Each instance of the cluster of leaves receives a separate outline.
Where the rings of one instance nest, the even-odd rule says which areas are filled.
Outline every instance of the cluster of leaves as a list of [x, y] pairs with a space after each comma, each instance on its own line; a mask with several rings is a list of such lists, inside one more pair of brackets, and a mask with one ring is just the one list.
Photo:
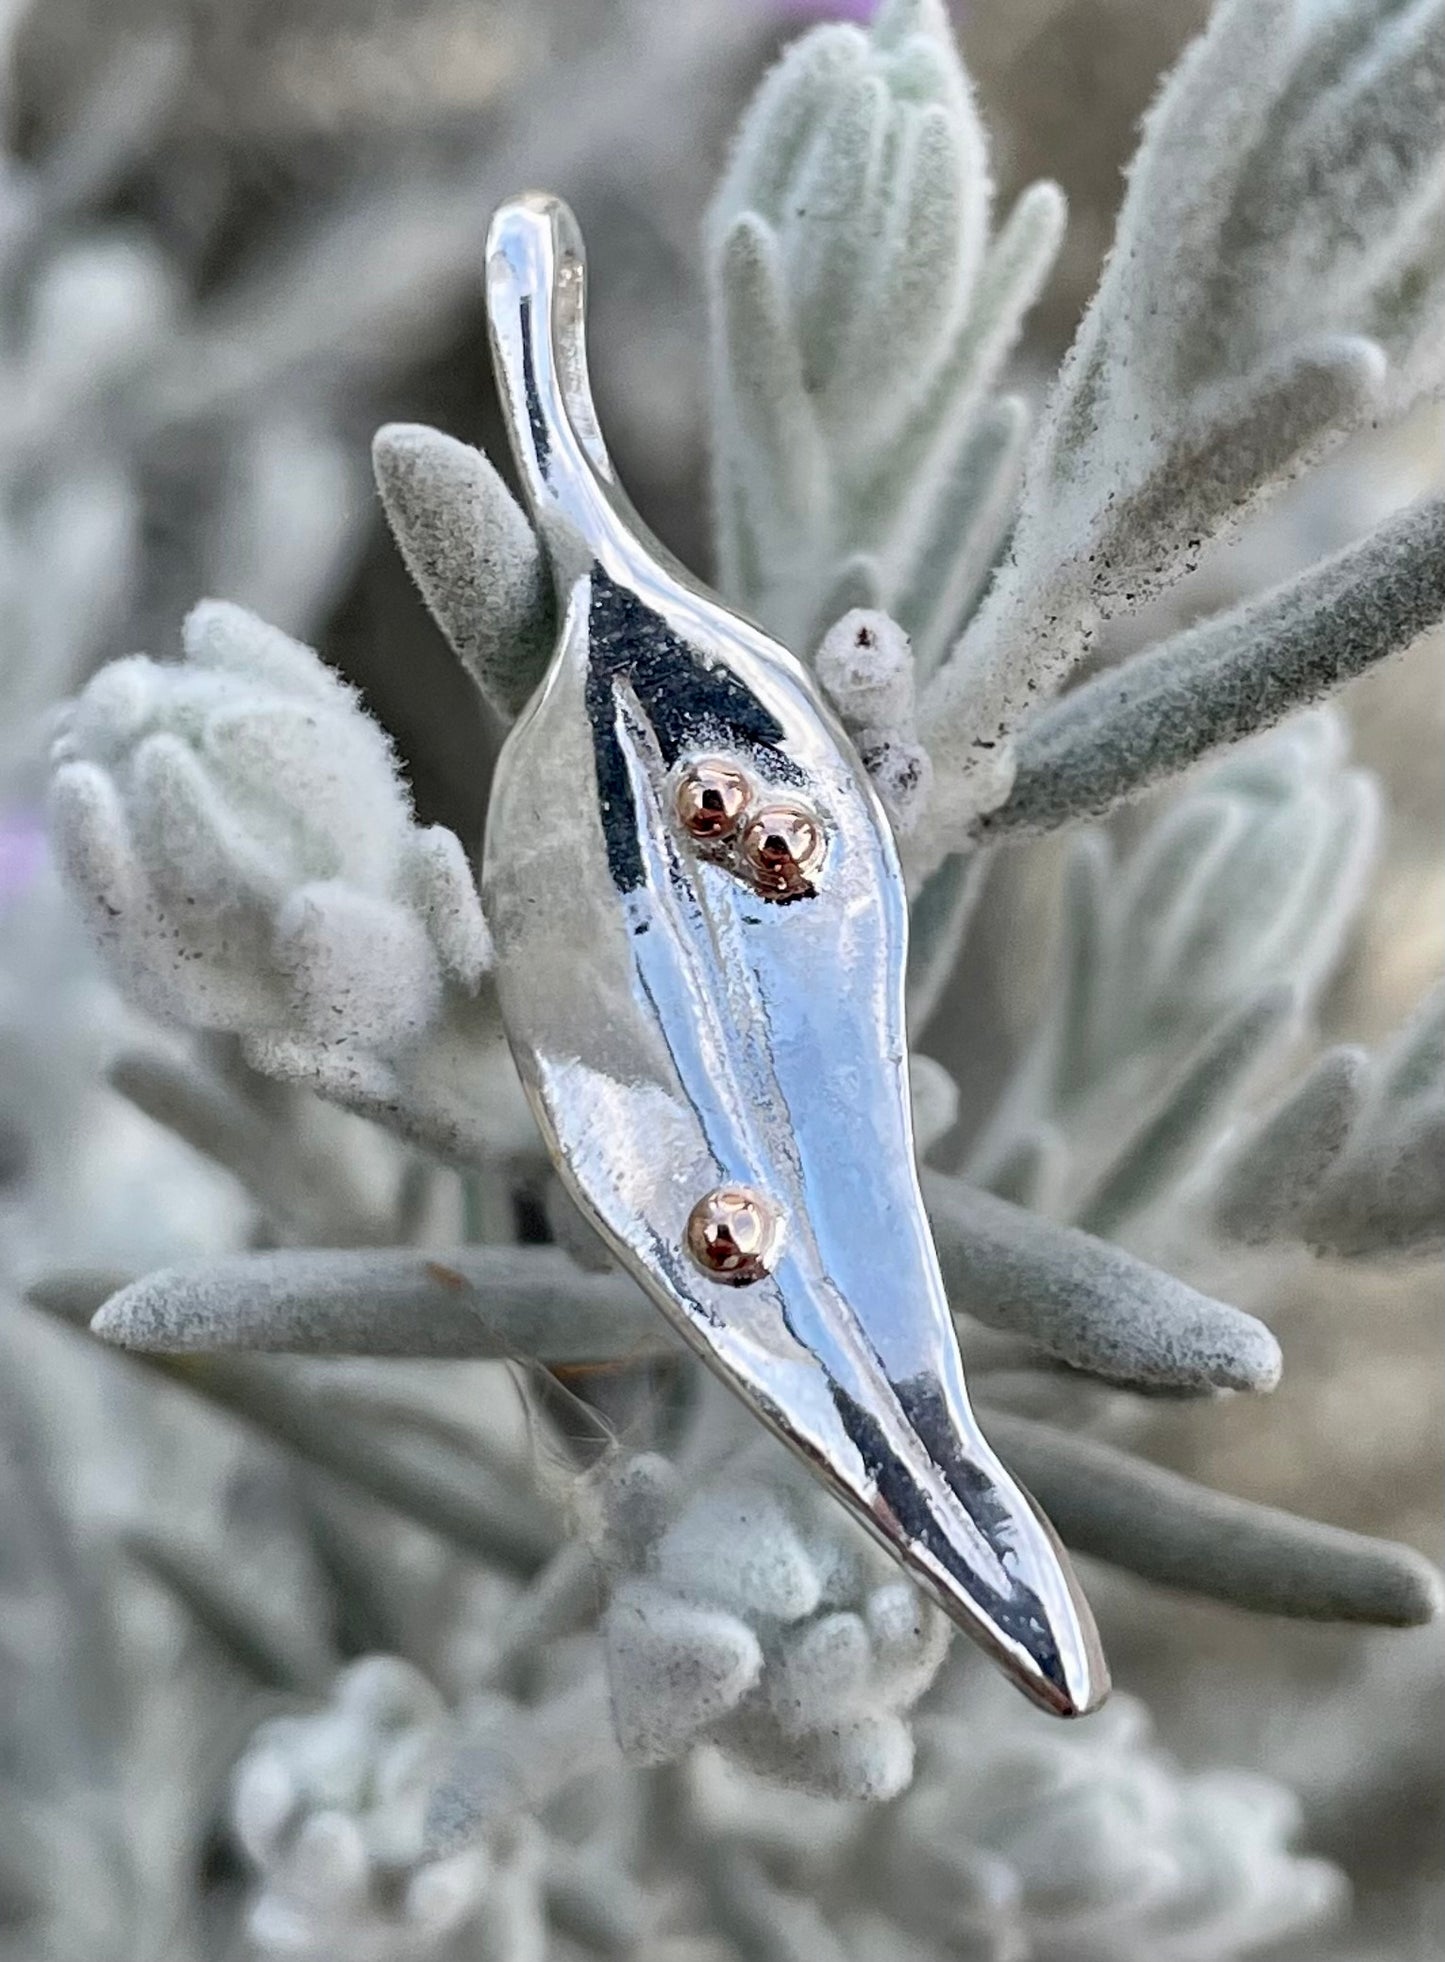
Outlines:
[[[319, 1712], [264, 1731], [243, 1761], [232, 1811], [261, 1876], [252, 1933], [289, 1953], [647, 1954], [679, 1927], [710, 1926], [743, 1958], [903, 1956], [943, 1940], [959, 1955], [1234, 1957], [1324, 1913], [1337, 1884], [1287, 1851], [1294, 1814], [1274, 1787], [1181, 1773], [1124, 1714], [1061, 1740], [941, 1665], [942, 1629], [779, 1457], [748, 1439], [569, 1205], [522, 1104], [495, 1013], [485, 927], [459, 839], [418, 825], [387, 739], [314, 654], [238, 607], [197, 610], [178, 665], [128, 661], [100, 673], [71, 709], [58, 752], [53, 811], [62, 862], [119, 977], [148, 1008], [204, 1039], [123, 1054], [114, 1085], [245, 1188], [256, 1245], [138, 1277], [52, 1272], [32, 1297], [285, 1451], [288, 1526], [315, 1592], [346, 1607], [297, 1629], [199, 1546], [153, 1537], [131, 1550], [244, 1680], [305, 1695], [372, 1650], [406, 1658], [344, 1673]], [[1024, 406], [994, 390], [1061, 233], [1060, 194], [1035, 186], [990, 239], [986, 146], [939, 0], [889, 0], [872, 29], [820, 27], [785, 57], [750, 108], [707, 230], [713, 310], [719, 583], [812, 658], [878, 784], [912, 861], [917, 1025], [946, 995], [980, 870], [999, 842], [1097, 816], [1310, 704], [1445, 614], [1440, 506], [1426, 503], [1293, 581], [1049, 700], [1109, 614], [1140, 602], [1361, 418], [1404, 408], [1438, 378], [1441, 6], [1225, 1], [1151, 113], [1109, 269], [1030, 441]], [[1263, 1322], [1147, 1262], [1129, 1245], [1164, 1214], [1172, 1243], [1368, 1256], [1420, 1254], [1445, 1234], [1439, 1146], [1445, 1071], [1438, 1004], [1379, 1059], [1333, 1050], [1261, 1116], [1248, 1111], [1260, 1071], [1279, 1067], [1338, 958], [1374, 858], [1375, 789], [1345, 758], [1339, 722], [1319, 709], [1224, 757], [1141, 823], [1124, 863], [1099, 831], [1079, 835], [1046, 1017], [961, 1168], [946, 1156], [951, 1087], [937, 1066], [916, 1070], [926, 1197], [984, 1424], [1075, 1549], [1148, 1580], [1268, 1613], [1404, 1625], [1438, 1611], [1438, 1577], [1411, 1551], [1211, 1492], [1079, 1427], [1132, 1391], [1201, 1395], [1271, 1388], [1280, 1350]], [[376, 476], [401, 551], [453, 649], [500, 720], [527, 701], [552, 645], [552, 597], [532, 528], [484, 456], [430, 429], [391, 426], [376, 439]], [[491, 1363], [525, 1357], [534, 1450], [567, 1466], [561, 1498], [442, 1400], [421, 1362], [447, 1362], [498, 1419]], [[585, 1472], [559, 1377], [630, 1441]], [[933, 1695], [915, 1780], [912, 1710]]]

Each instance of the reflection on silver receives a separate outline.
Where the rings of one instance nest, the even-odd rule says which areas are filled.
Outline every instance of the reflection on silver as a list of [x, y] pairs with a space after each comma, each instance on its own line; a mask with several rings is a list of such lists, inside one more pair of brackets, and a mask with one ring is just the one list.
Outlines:
[[[966, 1396], [957, 1343], [917, 1182], [907, 1086], [903, 993], [907, 919], [902, 880], [888, 825], [852, 749], [798, 661], [698, 585], [647, 532], [619, 489], [596, 423], [585, 366], [583, 248], [570, 212], [548, 196], [525, 196], [498, 211], [488, 241], [487, 281], [495, 363], [518, 468], [556, 579], [561, 625], [554, 660], [500, 760], [485, 845], [484, 897], [496, 943], [502, 1007], [515, 1056], [562, 1178], [618, 1255], [691, 1344], [1038, 1703], [1063, 1715], [1096, 1706], [1108, 1685], [1090, 1613], [1050, 1528], [980, 1435]], [[777, 1208], [780, 1230], [747, 1287], [699, 1261], [696, 1208], [742, 1190]], [[767, 835], [749, 825], [722, 851], [694, 833], [677, 786], [704, 765], [736, 772]], [[781, 848], [802, 853], [797, 878], [767, 856]]]

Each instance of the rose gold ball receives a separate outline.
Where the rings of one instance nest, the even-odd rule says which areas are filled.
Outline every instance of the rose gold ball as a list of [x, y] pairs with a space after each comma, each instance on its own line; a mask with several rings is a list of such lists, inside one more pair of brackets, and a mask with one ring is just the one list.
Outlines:
[[821, 825], [811, 814], [797, 806], [780, 804], [763, 808], [749, 822], [741, 838], [739, 850], [745, 868], [757, 889], [767, 896], [796, 897], [810, 893], [824, 855], [824, 838]]
[[694, 1206], [687, 1225], [687, 1249], [700, 1268], [715, 1279], [737, 1287], [759, 1281], [769, 1273], [779, 1244], [781, 1221], [776, 1207], [762, 1195], [742, 1186], [726, 1186], [709, 1193]]
[[679, 778], [676, 793], [676, 808], [681, 825], [695, 840], [710, 842], [726, 840], [734, 835], [746, 811], [751, 795], [749, 782], [741, 771], [720, 759], [704, 759], [690, 765]]

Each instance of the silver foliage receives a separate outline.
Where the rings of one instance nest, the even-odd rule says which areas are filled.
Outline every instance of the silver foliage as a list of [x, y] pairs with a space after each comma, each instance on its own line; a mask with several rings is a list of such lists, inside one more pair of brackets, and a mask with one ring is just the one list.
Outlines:
[[[559, 1364], [672, 1352], [675, 1339], [650, 1317], [645, 1300], [586, 1229], [591, 1247], [463, 1246], [359, 1251], [301, 1249], [226, 1256], [166, 1268], [113, 1292], [110, 1275], [55, 1272], [31, 1287], [32, 1299], [58, 1313], [93, 1318], [94, 1332], [131, 1350], [152, 1353], [257, 1349], [298, 1353], [498, 1358], [521, 1353]], [[1141, 1261], [1116, 1244], [1064, 1227], [960, 1180], [929, 1172], [924, 1187], [944, 1269], [960, 1315], [1030, 1342], [1047, 1355], [1113, 1381], [1156, 1390], [1268, 1389], [1278, 1380], [1279, 1347], [1262, 1323]], [[273, 1183], [269, 1164], [250, 1188], [262, 1201]]]
[[1100, 816], [1219, 748], [1268, 726], [1281, 716], [1319, 698], [1388, 655], [1412, 644], [1445, 613], [1441, 584], [1443, 507], [1433, 498], [1383, 524], [1365, 539], [1275, 590], [1169, 640], [1072, 691], [1024, 729], [1019, 743], [1016, 775], [1008, 799], [980, 822], [985, 836], [1042, 831], [1084, 816]]
[[1012, 1413], [995, 1418], [993, 1427], [1071, 1544], [1151, 1581], [1178, 1586], [1263, 1613], [1401, 1627], [1424, 1625], [1441, 1614], [1445, 1592], [1435, 1567], [1411, 1549], [1214, 1492], [1101, 1442], [1071, 1436]]
[[[105, 204], [147, 158], [187, 82], [183, 37], [171, 26], [152, 21], [105, 48], [48, 147], [23, 162], [7, 155], [0, 177], [0, 280], [5, 292], [0, 363], [0, 562], [7, 626], [4, 694], [8, 768], [34, 758], [36, 717], [122, 639], [125, 623], [165, 616], [187, 581], [260, 606], [290, 626], [308, 628], [330, 602], [358, 547], [358, 471], [320, 388], [300, 389], [287, 404], [271, 388], [239, 401], [221, 384], [227, 303], [197, 306], [186, 266], [145, 226], [103, 217]], [[211, 447], [223, 427], [233, 438], [201, 495], [175, 495], [178, 457], [192, 445]], [[146, 561], [143, 527], [162, 508], [171, 531], [167, 572]], [[248, 295], [229, 295], [244, 313]]]
[[1003, 1768], [960, 1747], [978, 1720], [979, 1687], [973, 1702], [930, 1734], [926, 1745], [941, 1761], [937, 1789], [910, 1801], [924, 1817], [914, 1823], [905, 1804], [897, 1822], [900, 1852], [916, 1836], [945, 1859], [953, 1833], [1010, 1868], [1017, 1915], [1034, 1956], [1178, 1959], [1267, 1945], [1287, 1933], [1313, 1926], [1341, 1903], [1340, 1876], [1324, 1862], [1297, 1858], [1288, 1849], [1299, 1815], [1278, 1789], [1238, 1773], [1183, 1774], [1148, 1738], [1148, 1719], [1138, 1705], [1123, 1698], [1098, 1730], [1062, 1740], [1029, 1736], [1025, 1758], [1046, 1797], [1025, 1825], [998, 1780]]
[[884, 607], [910, 632], [925, 674], [933, 667], [984, 581], [1008, 520], [1024, 421], [1021, 404], [988, 399], [1061, 238], [1064, 202], [1054, 185], [1032, 186], [990, 241], [991, 189], [984, 136], [941, 0], [889, 0], [869, 33], [842, 24], [815, 30], [786, 55], [749, 108], [709, 220], [708, 249], [715, 315], [715, 496], [721, 588], [802, 653], [849, 606]]
[[1297, 1236], [1318, 1252], [1358, 1258], [1420, 1255], [1437, 1251], [1445, 1235], [1445, 996], [1437, 990], [1381, 1057], [1371, 1059], [1348, 1047], [1331, 1051], [1236, 1147], [1220, 1173], [1212, 1219], [1223, 1235], [1255, 1245]]
[[445, 1706], [428, 1681], [399, 1661], [376, 1656], [353, 1666], [337, 1680], [329, 1707], [309, 1716], [276, 1718], [256, 1733], [236, 1770], [232, 1806], [237, 1837], [262, 1875], [250, 1913], [251, 1934], [263, 1950], [303, 1956], [330, 1954], [339, 1940], [359, 1962], [430, 1951], [479, 1909], [494, 1878], [481, 1848], [428, 1859], [423, 1836], [426, 1808], [445, 1734]]
[[[3, 1952], [170, 1962], [239, 1953], [548, 1961], [915, 1962], [928, 1955], [1065, 1962], [1217, 1962], [1318, 1933], [1345, 1905], [1336, 1869], [1295, 1852], [1300, 1809], [1270, 1777], [1183, 1768], [1129, 1697], [1076, 1730], [1050, 1729], [951, 1655], [937, 1615], [703, 1383], [550, 1175], [501, 1037], [466, 844], [418, 818], [390, 739], [332, 668], [256, 615], [212, 601], [189, 617], [182, 660], [103, 669], [65, 713], [53, 787], [57, 852], [116, 978], [170, 1033], [125, 1026], [42, 911], [0, 921], [0, 1116], [26, 1176], [4, 1179], [3, 1264], [47, 1321], [5, 1310], [3, 1672], [27, 1687], [4, 1722]], [[945, 1010], [988, 847], [1111, 812], [1241, 742], [1127, 826], [1075, 835], [1052, 966], [991, 1114], [967, 1109], [941, 1063], [912, 1059], [925, 1192], [983, 1421], [1078, 1552], [1135, 1580], [1280, 1617], [1404, 1627], [1440, 1613], [1439, 1576], [1411, 1548], [1240, 1499], [1152, 1463], [1144, 1398], [1268, 1391], [1287, 1357], [1263, 1319], [1294, 1256], [1402, 1264], [1445, 1237], [1441, 999], [1375, 1054], [1337, 1044], [1290, 1079], [1376, 868], [1379, 795], [1330, 708], [1294, 715], [1440, 620], [1438, 500], [1049, 701], [1113, 616], [1136, 607], [1360, 420], [1401, 410], [1441, 380], [1440, 0], [1226, 0], [1151, 110], [1110, 265], [1036, 427], [1004, 371], [1062, 235], [1062, 196], [1035, 184], [996, 226], [981, 116], [938, 0], [886, 0], [873, 27], [820, 26], [788, 50], [747, 111], [708, 222], [718, 582], [812, 659], [912, 858], [916, 1015]], [[147, 241], [91, 216], [179, 84], [178, 49], [141, 39], [50, 155], [9, 175], [0, 452], [7, 737], [199, 582], [308, 631], [357, 545], [355, 423], [381, 373], [426, 347], [465, 291], [490, 196], [538, 170], [671, 151], [655, 103], [740, 26], [643, 4], [532, 86], [495, 146], [447, 145], [323, 210], [284, 264], [199, 302]], [[423, 425], [390, 423], [372, 450], [385, 513], [427, 608], [498, 719], [526, 703], [552, 632], [537, 542], [485, 456]], [[161, 447], [226, 430], [225, 464], [160, 572], [137, 542]], [[34, 735], [0, 760], [0, 792], [29, 792]], [[579, 107], [605, 98], [638, 146], [612, 145]], [[208, 1833], [249, 1862], [244, 1884], [205, 1859]]]
[[[1109, 614], [1133, 608], [1196, 560], [1207, 542], [1373, 412], [1400, 409], [1437, 384], [1441, 292], [1426, 245], [1445, 184], [1437, 114], [1442, 38], [1438, 9], [1367, 0], [1364, 5], [1304, 7], [1287, 0], [1224, 3], [1155, 101], [1135, 160], [1110, 262], [1063, 369], [1029, 457], [1018, 521], [1001, 575], [924, 703], [924, 733], [950, 797], [934, 821], [943, 829], [1004, 800], [1009, 782], [1008, 747], [1038, 695], [1055, 689]], [[1382, 625], [1377, 653], [1396, 644]]]
[[514, 716], [531, 695], [550, 655], [554, 628], [550, 580], [529, 523], [484, 455], [424, 426], [389, 425], [377, 433], [372, 449], [377, 482], [394, 534], [417, 584], [453, 649], [491, 706], [504, 717]]
[[[480, 988], [491, 950], [462, 845], [443, 827], [416, 827], [388, 742], [342, 682], [307, 650], [240, 609], [212, 602], [193, 611], [185, 627], [186, 664], [163, 668], [140, 657], [109, 666], [76, 701], [56, 742], [51, 817], [66, 868], [88, 898], [94, 930], [141, 1002], [166, 1018], [240, 1037], [249, 1063], [265, 1074], [310, 1085], [365, 1113], [388, 1112], [397, 1127], [455, 1155], [487, 1131], [502, 1038]], [[513, 1136], [515, 1116], [501, 1118], [503, 1136]]]
[[625, 1754], [640, 1764], [666, 1762], [698, 1742], [713, 1741], [737, 1761], [807, 1790], [838, 1799], [879, 1800], [897, 1796], [912, 1776], [912, 1743], [903, 1716], [928, 1688], [948, 1645], [947, 1624], [861, 1537], [831, 1501], [797, 1476], [771, 1445], [731, 1463], [720, 1473], [686, 1491], [664, 1460], [634, 1458], [618, 1485], [608, 1538], [621, 1567], [603, 1621], [617, 1731]]
[[1114, 1238], [1170, 1190], [1218, 1136], [1251, 1080], [1312, 1006], [1339, 957], [1374, 862], [1378, 796], [1372, 778], [1346, 765], [1343, 730], [1330, 711], [1320, 710], [1235, 753], [1201, 776], [1142, 834], [1121, 867], [1103, 835], [1081, 834], [1066, 872], [1062, 928], [1048, 1013], [1020, 1070], [970, 1152], [968, 1171], [975, 1180]]
[[1147, 1714], [1133, 1698], [1116, 1697], [1099, 1722], [1062, 1732], [1043, 1729], [1006, 1705], [980, 1677], [969, 1674], [957, 1685], [951, 1710], [920, 1724], [920, 1774], [910, 1792], [877, 1823], [831, 1835], [815, 1816], [788, 1816], [761, 1791], [724, 1785], [709, 1796], [734, 1858], [749, 1863], [774, 1926], [803, 1928], [804, 1903], [786, 1889], [791, 1863], [834, 1905], [806, 1941], [770, 1953], [891, 1962], [938, 1954], [978, 1962], [1015, 1954], [1052, 1962], [1189, 1962], [1200, 1956], [1247, 1953], [1327, 1918], [1342, 1906], [1340, 1875], [1323, 1861], [1302, 1859], [1289, 1850], [1300, 1816], [1284, 1793], [1242, 1773], [1187, 1773], [1152, 1739]]

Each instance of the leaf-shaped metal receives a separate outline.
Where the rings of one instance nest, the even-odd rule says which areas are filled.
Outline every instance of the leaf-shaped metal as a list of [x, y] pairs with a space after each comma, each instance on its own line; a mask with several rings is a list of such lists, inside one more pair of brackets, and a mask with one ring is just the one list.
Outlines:
[[[1092, 1620], [1052, 1531], [982, 1438], [970, 1410], [952, 1321], [918, 1187], [908, 1098], [903, 998], [907, 921], [903, 882], [887, 822], [853, 750], [798, 661], [696, 583], [645, 530], [619, 490], [594, 417], [585, 363], [583, 257], [574, 220], [557, 200], [529, 195], [497, 213], [488, 244], [488, 293], [496, 368], [522, 481], [556, 577], [561, 631], [549, 672], [503, 748], [488, 821], [483, 886], [508, 1037], [562, 1177], [613, 1249], [692, 1345], [1039, 1704], [1066, 1715], [1092, 1708], [1108, 1688]], [[721, 771], [723, 793], [707, 802], [689, 772]]]

